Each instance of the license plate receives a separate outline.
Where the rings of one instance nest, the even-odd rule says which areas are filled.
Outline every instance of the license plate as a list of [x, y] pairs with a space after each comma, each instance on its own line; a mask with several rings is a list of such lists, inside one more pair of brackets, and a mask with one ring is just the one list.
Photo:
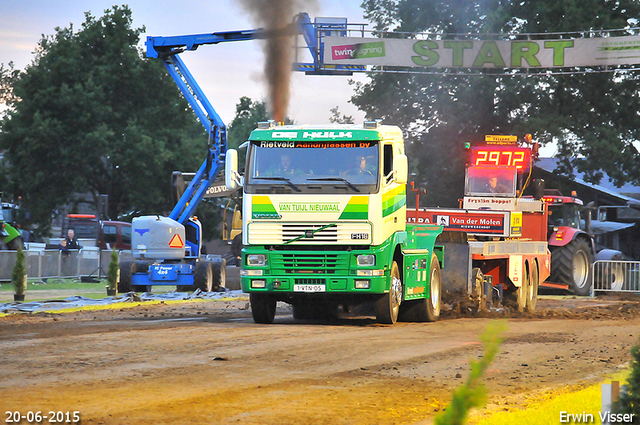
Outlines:
[[295, 284], [294, 287], [294, 292], [325, 292], [326, 290], [326, 286], [321, 284]]

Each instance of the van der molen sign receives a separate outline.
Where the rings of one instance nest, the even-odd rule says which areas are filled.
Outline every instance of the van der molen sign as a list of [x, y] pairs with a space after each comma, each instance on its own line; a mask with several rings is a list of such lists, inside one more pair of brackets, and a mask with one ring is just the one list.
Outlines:
[[459, 68], [546, 68], [640, 64], [640, 36], [579, 39], [532, 40], [434, 40], [325, 37], [324, 64], [338, 64], [384, 66]]

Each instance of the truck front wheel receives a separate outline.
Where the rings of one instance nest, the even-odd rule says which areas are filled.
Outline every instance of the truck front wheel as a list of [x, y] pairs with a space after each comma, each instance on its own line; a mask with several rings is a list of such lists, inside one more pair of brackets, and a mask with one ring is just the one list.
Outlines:
[[274, 320], [276, 308], [276, 300], [270, 294], [260, 293], [250, 293], [250, 302], [254, 323], [271, 324]]
[[403, 287], [397, 263], [395, 261], [392, 263], [390, 279], [391, 279], [389, 291], [381, 296], [375, 303], [376, 318], [378, 322], [388, 324], [395, 324], [397, 320], [403, 296]]

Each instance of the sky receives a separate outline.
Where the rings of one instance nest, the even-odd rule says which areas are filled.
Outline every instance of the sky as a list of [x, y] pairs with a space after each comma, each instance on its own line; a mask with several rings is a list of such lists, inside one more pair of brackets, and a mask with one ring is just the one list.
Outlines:
[[[186, 0], [178, 1], [156, 0], [131, 0], [124, 2], [104, 0], [0, 0], [0, 63], [7, 65], [12, 60], [16, 69], [23, 69], [33, 61], [33, 52], [42, 36], [54, 34], [56, 27], [69, 27], [71, 23], [76, 31], [85, 19], [85, 11], [97, 17], [102, 16], [104, 11], [114, 5], [127, 4], [132, 11], [134, 28], [145, 26], [147, 31], [141, 36], [141, 45], [148, 36], [166, 36], [252, 29], [257, 28], [238, 0]], [[243, 95], [255, 100], [267, 100], [267, 88], [263, 78], [264, 56], [259, 41], [242, 41], [202, 46], [198, 50], [181, 53], [182, 58], [218, 114], [227, 125], [234, 118], [236, 104]], [[294, 71], [292, 78], [290, 106], [287, 115], [299, 124], [327, 124], [331, 115], [330, 109], [338, 106], [341, 114], [353, 115], [356, 123], [363, 122], [364, 114], [349, 102], [353, 89], [348, 79], [365, 82], [367, 78], [362, 74], [351, 76], [308, 76]], [[346, 17], [350, 23], [365, 23], [360, 5], [362, 0], [309, 0], [304, 3], [315, 5], [307, 10], [299, 10], [309, 14], [312, 20], [316, 17]]]

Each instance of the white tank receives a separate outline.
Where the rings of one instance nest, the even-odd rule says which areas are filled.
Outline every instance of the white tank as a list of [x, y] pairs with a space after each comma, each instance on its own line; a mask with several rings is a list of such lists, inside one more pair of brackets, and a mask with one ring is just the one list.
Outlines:
[[132, 219], [132, 254], [135, 259], [156, 259], [160, 260], [169, 259], [183, 259], [185, 256], [185, 229], [183, 225], [174, 220], [167, 217], [155, 216], [145, 216]]

